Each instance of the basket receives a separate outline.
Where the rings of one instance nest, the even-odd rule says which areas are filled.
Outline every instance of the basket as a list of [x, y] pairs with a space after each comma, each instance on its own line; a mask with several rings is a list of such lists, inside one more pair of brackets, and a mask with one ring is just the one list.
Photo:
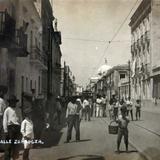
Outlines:
[[[108, 126], [109, 135], [110, 134], [118, 134], [118, 124], [116, 122], [114, 121], [113, 121], [112, 120]], [[112, 125], [113, 122], [114, 122], [116, 123], [116, 124], [117, 125]]]

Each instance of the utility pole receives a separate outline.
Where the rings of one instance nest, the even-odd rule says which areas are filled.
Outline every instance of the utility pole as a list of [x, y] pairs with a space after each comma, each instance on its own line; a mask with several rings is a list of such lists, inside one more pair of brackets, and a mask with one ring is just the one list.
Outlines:
[[110, 76], [110, 100], [112, 95], [111, 94], [111, 73]]
[[129, 59], [128, 64], [129, 76], [129, 96], [131, 99], [131, 79], [130, 72], [131, 74], [130, 69], [130, 61]]
[[50, 68], [51, 70], [50, 65], [50, 60], [51, 56], [50, 49], [50, 27], [48, 27], [48, 50], [47, 63], [48, 72], [47, 73], [47, 98], [49, 98], [50, 90], [50, 70], [51, 72]]
[[63, 97], [67, 96], [66, 95], [66, 62], [64, 60], [64, 71], [63, 76], [64, 74], [63, 87]]

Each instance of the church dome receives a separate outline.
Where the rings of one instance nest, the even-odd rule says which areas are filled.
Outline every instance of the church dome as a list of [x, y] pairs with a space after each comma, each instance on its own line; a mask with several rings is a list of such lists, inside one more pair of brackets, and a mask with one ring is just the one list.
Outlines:
[[105, 64], [101, 66], [98, 70], [98, 75], [102, 76], [106, 74], [108, 70], [112, 68], [111, 66], [107, 65], [107, 63], [105, 59]]

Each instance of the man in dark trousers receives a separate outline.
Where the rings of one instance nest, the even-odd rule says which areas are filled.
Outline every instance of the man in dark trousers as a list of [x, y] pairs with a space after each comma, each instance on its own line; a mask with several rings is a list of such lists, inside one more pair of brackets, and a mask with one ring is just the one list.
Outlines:
[[[77, 110], [76, 97], [71, 97], [69, 102], [67, 106], [66, 115], [68, 127], [67, 134], [67, 138], [66, 143], [70, 143], [68, 142], [70, 141], [72, 136], [72, 133], [73, 125], [76, 130], [76, 118]], [[77, 129], [76, 132], [76, 140], [78, 140], [78, 136], [77, 133], [78, 135]]]
[[61, 123], [61, 117], [62, 111], [61, 100], [59, 96], [56, 98], [56, 109], [58, 122], [59, 126]]
[[13, 160], [17, 159], [19, 155], [18, 148], [18, 146], [20, 145], [16, 144], [16, 140], [20, 140], [20, 132], [21, 116], [19, 111], [18, 113], [18, 108], [16, 108], [16, 105], [19, 100], [14, 95], [10, 95], [8, 101], [9, 105], [5, 111], [4, 113], [3, 120], [3, 127], [6, 139], [9, 143], [4, 145], [6, 148], [5, 149], [4, 160], [10, 160], [12, 156], [12, 158]]
[[124, 140], [126, 149], [126, 152], [128, 152], [128, 126], [129, 120], [127, 116], [126, 118], [126, 113], [127, 109], [126, 111], [126, 106], [123, 106], [122, 104], [121, 110], [121, 114], [118, 119], [117, 121], [119, 129], [118, 127], [118, 131], [117, 144], [117, 151], [119, 154], [120, 150], [120, 145], [122, 137], [124, 136]]

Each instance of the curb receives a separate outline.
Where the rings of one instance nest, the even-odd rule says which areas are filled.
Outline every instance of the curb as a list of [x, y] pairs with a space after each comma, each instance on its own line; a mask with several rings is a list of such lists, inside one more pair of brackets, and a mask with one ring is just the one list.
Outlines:
[[152, 160], [152, 158], [147, 154], [142, 151], [144, 150], [142, 150], [130, 140], [129, 139], [129, 144], [135, 148], [136, 148], [139, 153], [144, 159], [148, 160]]

